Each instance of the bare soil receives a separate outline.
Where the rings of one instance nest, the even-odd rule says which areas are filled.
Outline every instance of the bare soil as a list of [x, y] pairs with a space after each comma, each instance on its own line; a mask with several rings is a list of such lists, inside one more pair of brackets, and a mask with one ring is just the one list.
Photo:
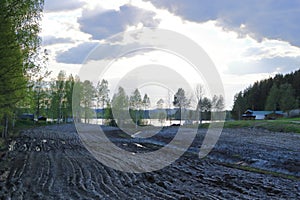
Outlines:
[[[108, 167], [97, 161], [83, 145], [73, 125], [56, 125], [23, 131], [19, 137], [11, 141], [11, 151], [1, 155], [0, 162], [0, 199], [147, 199], [300, 199], [300, 134], [271, 132], [260, 129], [224, 129], [220, 138], [212, 152], [204, 159], [199, 159], [198, 155], [201, 144], [207, 130], [203, 129], [199, 130], [197, 136], [188, 151], [179, 159], [169, 166], [158, 171], [138, 174], [121, 172]], [[145, 152], [155, 150], [168, 143], [175, 135], [178, 127], [169, 127], [164, 129], [158, 134], [149, 139], [138, 140], [131, 138], [118, 129], [112, 128], [106, 128], [106, 134], [116, 145], [133, 152]]]

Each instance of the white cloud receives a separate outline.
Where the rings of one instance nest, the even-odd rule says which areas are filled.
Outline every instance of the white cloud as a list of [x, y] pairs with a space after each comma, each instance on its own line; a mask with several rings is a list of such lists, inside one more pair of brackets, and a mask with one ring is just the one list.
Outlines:
[[67, 11], [74, 10], [80, 8], [84, 5], [84, 2], [81, 0], [45, 0], [44, 11], [47, 12], [56, 12]]
[[[51, 70], [56, 71], [62, 69], [74, 73], [78, 71], [84, 55], [88, 53], [99, 40], [105, 45], [105, 38], [121, 31], [132, 30], [146, 26], [158, 26], [159, 28], [171, 30], [182, 34], [198, 43], [208, 54], [215, 64], [224, 82], [227, 108], [233, 103], [233, 95], [255, 81], [272, 76], [277, 72], [284, 73], [299, 69], [300, 57], [300, 47], [292, 46], [288, 41], [298, 44], [295, 38], [295, 25], [291, 24], [297, 15], [291, 17], [292, 21], [281, 27], [288, 29], [284, 31], [271, 32], [279, 26], [262, 28], [262, 26], [270, 20], [271, 13], [270, 8], [265, 15], [261, 9], [259, 10], [260, 16], [267, 16], [260, 25], [255, 18], [242, 18], [239, 22], [238, 17], [244, 13], [230, 13], [231, 9], [221, 3], [217, 6], [209, 5], [205, 8], [197, 6], [199, 1], [170, 1], [164, 0], [160, 1], [124, 0], [120, 1], [92, 0], [84, 0], [85, 4], [80, 6], [66, 6], [64, 10], [70, 10], [63, 12], [56, 12], [46, 13], [42, 23], [43, 31], [41, 35], [46, 39], [44, 43], [51, 52]], [[112, 52], [117, 52], [118, 48], [122, 48], [120, 44], [113, 46], [111, 42]], [[102, 58], [109, 59], [110, 52], [103, 53]], [[233, 8], [243, 7], [240, 3]], [[286, 39], [289, 41], [276, 40], [276, 38]], [[250, 15], [251, 8], [245, 14]], [[275, 8], [275, 14], [280, 12]], [[178, 63], [174, 62], [175, 69]], [[280, 19], [278, 23], [284, 23]], [[292, 32], [288, 36], [287, 31]], [[159, 4], [159, 8], [154, 7]], [[258, 35], [253, 35], [254, 31]], [[163, 64], [162, 60], [158, 61]], [[279, 37], [275, 37], [277, 33]]]
[[44, 36], [42, 41], [42, 45], [45, 46], [49, 46], [57, 44], [72, 43], [73, 43], [73, 40], [70, 38], [66, 38], [56, 37], [52, 35], [48, 36]]
[[80, 31], [78, 21], [77, 23], [77, 18], [81, 16], [81, 10], [76, 10], [74, 11], [63, 12], [53, 13], [45, 13], [42, 19], [42, 31], [41, 35], [42, 37], [47, 36], [53, 36], [59, 38], [70, 38], [74, 41], [88, 41], [90, 37], [91, 36], [87, 34]]

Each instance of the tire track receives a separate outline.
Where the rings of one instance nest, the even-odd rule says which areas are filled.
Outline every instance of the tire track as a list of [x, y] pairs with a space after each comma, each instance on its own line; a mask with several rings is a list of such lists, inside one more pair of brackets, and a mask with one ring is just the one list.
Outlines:
[[[187, 153], [171, 165], [159, 171], [139, 174], [121, 172], [105, 166], [98, 161], [85, 149], [72, 125], [58, 126], [43, 127], [29, 130], [22, 133], [21, 137], [16, 139], [13, 151], [9, 152], [8, 157], [11, 159], [9, 173], [5, 181], [0, 183], [0, 199], [100, 199], [223, 199], [257, 199], [262, 197], [266, 199], [300, 199], [300, 180], [292, 180], [274, 176], [235, 169], [218, 164], [220, 160], [214, 160], [214, 155], [204, 160], [198, 159], [197, 154]], [[234, 148], [238, 144], [231, 140], [221, 138], [219, 148]], [[262, 142], [257, 143], [257, 150], [265, 151], [272, 140], [268, 137], [268, 141], [264, 147]], [[240, 142], [249, 143], [247, 138], [251, 139], [247, 131], [243, 130], [244, 138], [237, 140]], [[138, 151], [134, 145], [128, 144], [132, 151]], [[123, 138], [118, 145], [120, 146], [127, 141]], [[194, 145], [200, 147], [196, 141]], [[228, 142], [226, 146], [222, 141]], [[241, 143], [239, 147], [246, 146]], [[165, 136], [164, 140], [169, 139]], [[286, 140], [285, 144], [290, 143]], [[280, 148], [283, 149], [283, 143]]]

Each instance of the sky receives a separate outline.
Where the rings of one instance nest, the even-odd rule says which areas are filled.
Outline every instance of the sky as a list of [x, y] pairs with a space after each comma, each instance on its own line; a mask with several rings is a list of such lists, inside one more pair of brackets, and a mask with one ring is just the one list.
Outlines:
[[[45, 0], [45, 6], [41, 26], [42, 47], [48, 50], [49, 61], [47, 65], [52, 72], [52, 76], [56, 76], [60, 70], [64, 70], [68, 74], [80, 74], [80, 70], [90, 64], [95, 66], [94, 70], [104, 70], [103, 64], [112, 63], [107, 71], [101, 78], [106, 77], [111, 85], [112, 91], [118, 86], [127, 75], [132, 81], [135, 73], [141, 73], [138, 68], [144, 69], [144, 74], [149, 72], [155, 81], [156, 75], [173, 74], [169, 71], [175, 71], [172, 77], [182, 79], [192, 88], [198, 83], [206, 85], [205, 77], [196, 76], [190, 63], [180, 57], [174, 52], [168, 52], [160, 50], [146, 51], [139, 51], [116, 59], [115, 55], [123, 49], [134, 50], [143, 46], [133, 37], [125, 39], [123, 32], [133, 31], [134, 32], [148, 27], [166, 30], [182, 35], [195, 43], [204, 50], [213, 63], [218, 73], [224, 88], [226, 109], [232, 109], [234, 95], [256, 81], [275, 76], [279, 73], [285, 74], [299, 69], [300, 63], [300, 39], [299, 35], [300, 29], [299, 23], [300, 19], [300, 0], [246, 0], [242, 1], [236, 0], [221, 1], [215, 0], [122, 0], [114, 1], [98, 0]], [[169, 92], [162, 89], [158, 90], [159, 84], [148, 87], [149, 96], [153, 98], [153, 103]], [[143, 92], [147, 92], [145, 84], [137, 86]], [[169, 85], [176, 85], [175, 81], [169, 78]], [[86, 60], [95, 54], [99, 57]], [[211, 95], [209, 89], [207, 89], [207, 96]], [[178, 43], [178, 41], [172, 41], [168, 43]], [[147, 69], [152, 68], [152, 73]], [[132, 82], [138, 84], [136, 80]]]

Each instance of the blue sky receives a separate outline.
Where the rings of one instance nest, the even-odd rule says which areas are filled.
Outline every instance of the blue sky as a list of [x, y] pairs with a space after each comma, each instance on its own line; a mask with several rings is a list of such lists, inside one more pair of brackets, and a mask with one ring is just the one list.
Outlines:
[[[246, 0], [242, 1], [236, 0], [221, 1], [217, 0], [123, 0], [116, 1], [97, 0], [45, 0], [45, 10], [42, 22], [42, 29], [43, 47], [49, 49], [49, 67], [55, 76], [61, 68], [68, 73], [76, 74], [80, 71], [81, 64], [89, 53], [100, 44], [106, 48], [101, 53], [101, 59], [111, 60], [110, 53], [117, 51], [122, 44], [122, 37], [119, 42], [107, 39], [111, 36], [129, 30], [136, 30], [146, 27], [156, 27], [180, 33], [194, 41], [205, 50], [214, 63], [220, 75], [224, 85], [226, 101], [226, 108], [231, 109], [234, 94], [243, 89], [255, 81], [271, 77], [278, 73], [287, 73], [299, 69], [300, 63], [300, 28], [299, 24], [300, 18], [300, 0]], [[131, 44], [133, 48], [139, 44]]]

